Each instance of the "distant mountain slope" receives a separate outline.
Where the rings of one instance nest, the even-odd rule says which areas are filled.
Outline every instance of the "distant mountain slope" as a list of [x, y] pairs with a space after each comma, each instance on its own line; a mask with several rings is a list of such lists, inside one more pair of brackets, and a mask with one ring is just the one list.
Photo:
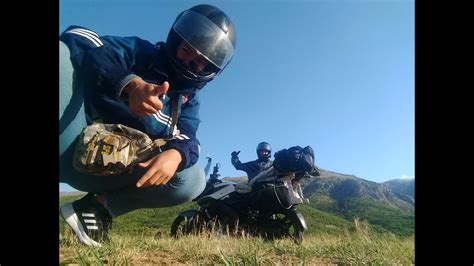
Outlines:
[[247, 182], [248, 180], [248, 176], [240, 176], [238, 177], [223, 177], [222, 180], [225, 181], [239, 182], [240, 183]]
[[303, 192], [305, 196], [310, 199], [310, 206], [319, 210], [330, 213], [336, 214], [350, 221], [357, 217], [367, 221], [379, 230], [387, 230], [400, 235], [412, 235], [414, 232], [414, 202], [413, 198], [407, 195], [392, 191], [388, 186], [374, 182], [365, 180], [352, 175], [347, 175], [322, 169], [320, 169], [321, 175], [317, 177], [313, 177], [305, 181]]
[[77, 191], [73, 191], [71, 192], [59, 192], [59, 196], [61, 197], [68, 196], [74, 196], [81, 195], [81, 196], [86, 194], [88, 192]]
[[384, 182], [382, 184], [387, 187], [391, 189], [392, 191], [414, 198], [414, 183], [415, 183], [413, 178], [409, 179], [403, 179], [399, 178], [401, 179], [395, 179]]
[[321, 169], [320, 170], [321, 175], [317, 177], [312, 177], [308, 180], [305, 180], [305, 183], [303, 191], [304, 195], [309, 198], [321, 195], [327, 196], [336, 201], [341, 201], [352, 198], [372, 199], [401, 210], [414, 211], [414, 202], [412, 198], [394, 192], [387, 186], [360, 178], [353, 175], [348, 175]]

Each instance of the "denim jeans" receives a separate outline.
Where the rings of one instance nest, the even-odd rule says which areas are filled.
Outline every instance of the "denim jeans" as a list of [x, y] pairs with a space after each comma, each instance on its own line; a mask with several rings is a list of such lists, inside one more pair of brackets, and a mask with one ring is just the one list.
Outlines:
[[140, 208], [157, 208], [178, 205], [196, 197], [205, 189], [205, 175], [203, 170], [196, 165], [178, 172], [166, 185], [152, 186], [144, 188], [137, 188], [136, 183], [147, 170], [137, 167], [132, 172], [114, 176], [100, 176], [81, 173], [75, 170], [72, 165], [74, 150], [77, 139], [83, 128], [87, 125], [82, 92], [75, 86], [74, 71], [71, 63], [69, 49], [61, 40], [59, 44], [60, 56], [60, 108], [59, 112], [60, 126], [59, 142], [60, 182], [65, 183], [81, 191], [105, 194], [106, 207], [114, 218], [115, 217]]

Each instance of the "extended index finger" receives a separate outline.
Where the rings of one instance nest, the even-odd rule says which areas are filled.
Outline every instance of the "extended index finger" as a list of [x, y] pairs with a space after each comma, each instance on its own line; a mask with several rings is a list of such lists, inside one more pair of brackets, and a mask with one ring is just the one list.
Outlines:
[[148, 170], [147, 173], [146, 173], [137, 181], [136, 186], [138, 187], [142, 187], [144, 183], [145, 184], [152, 176], [152, 174], [148, 174], [149, 172]]
[[[152, 168], [151, 166], [142, 177], [137, 181], [136, 186], [138, 187], [142, 187], [145, 183], [149, 181], [149, 179], [153, 177], [155, 175], [156, 171], [156, 167], [152, 166]], [[144, 163], [149, 165], [152, 160], [154, 160], [154, 157], [153, 159], [146, 162]]]

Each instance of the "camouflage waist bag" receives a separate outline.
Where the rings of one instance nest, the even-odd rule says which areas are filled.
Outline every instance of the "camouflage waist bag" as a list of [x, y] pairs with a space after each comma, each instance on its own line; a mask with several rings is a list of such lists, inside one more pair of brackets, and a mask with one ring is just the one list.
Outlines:
[[167, 140], [159, 139], [152, 141], [148, 135], [138, 130], [119, 124], [109, 124], [95, 123], [85, 128], [82, 133], [76, 145], [74, 156], [73, 165], [76, 170], [80, 172], [98, 175], [113, 175], [120, 174], [126, 171], [131, 171], [135, 165], [148, 156], [154, 148], [164, 145]]

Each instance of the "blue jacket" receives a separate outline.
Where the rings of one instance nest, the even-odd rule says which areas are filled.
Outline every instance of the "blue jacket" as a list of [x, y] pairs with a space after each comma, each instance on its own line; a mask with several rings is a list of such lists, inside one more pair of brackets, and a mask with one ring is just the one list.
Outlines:
[[[151, 42], [135, 37], [101, 36], [85, 27], [71, 26], [60, 35], [60, 40], [64, 42], [70, 50], [72, 63], [74, 67], [76, 76], [74, 80], [76, 88], [84, 89], [84, 103], [89, 122], [100, 118], [103, 123], [118, 123], [141, 130], [149, 135], [152, 139], [168, 137], [171, 131], [174, 137], [161, 149], [165, 150], [173, 147], [181, 153], [183, 160], [179, 167], [178, 171], [191, 166], [197, 162], [199, 154], [199, 142], [195, 136], [200, 122], [199, 115], [199, 100], [197, 96], [198, 87], [182, 87], [178, 90], [172, 90], [177, 86], [170, 73], [168, 62], [163, 43], [152, 44]], [[163, 102], [163, 109], [152, 115], [140, 118], [129, 109], [127, 100], [120, 97], [121, 91], [133, 78], [138, 76], [150, 83], [161, 84], [165, 81], [170, 82], [170, 89], [161, 101]], [[171, 102], [170, 97], [178, 97], [179, 103], [177, 124], [174, 130], [170, 130], [171, 120]], [[182, 105], [182, 96], [188, 97], [188, 101]]]

